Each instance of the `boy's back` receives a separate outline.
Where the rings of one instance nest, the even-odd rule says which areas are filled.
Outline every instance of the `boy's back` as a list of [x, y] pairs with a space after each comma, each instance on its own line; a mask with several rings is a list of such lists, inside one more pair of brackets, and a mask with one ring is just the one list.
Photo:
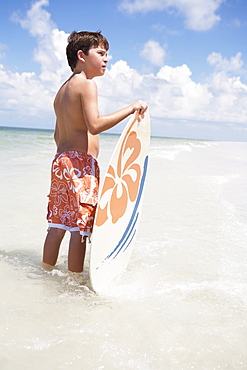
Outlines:
[[57, 93], [54, 103], [54, 107], [57, 119], [56, 123], [55, 138], [58, 153], [66, 151], [74, 151], [72, 150], [83, 152], [91, 155], [97, 159], [99, 148], [98, 135], [92, 135], [88, 130], [84, 118], [82, 101], [83, 97], [83, 91], [88, 88], [88, 83], [90, 83], [85, 77], [80, 74], [75, 74], [67, 81], [63, 85]]

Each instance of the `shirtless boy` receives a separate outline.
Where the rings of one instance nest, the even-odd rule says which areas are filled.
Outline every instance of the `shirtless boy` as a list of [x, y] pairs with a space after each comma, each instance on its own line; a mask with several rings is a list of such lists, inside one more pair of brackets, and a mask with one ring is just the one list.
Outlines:
[[106, 115], [99, 115], [98, 108], [98, 97], [96, 84], [92, 79], [97, 76], [104, 75], [108, 61], [107, 56], [109, 45], [105, 37], [98, 32], [72, 32], [68, 39], [67, 54], [68, 63], [73, 73], [71, 77], [61, 86], [54, 100], [54, 108], [56, 116], [56, 125], [54, 137], [57, 148], [57, 153], [52, 163], [52, 175], [47, 216], [49, 227], [43, 250], [43, 267], [49, 269], [55, 266], [58, 257], [60, 245], [67, 230], [71, 232], [69, 245], [68, 260], [68, 270], [82, 273], [86, 249], [86, 237], [91, 235], [98, 193], [99, 175], [99, 167], [96, 159], [99, 152], [98, 134], [113, 127], [137, 110], [141, 115], [147, 110], [147, 104], [140, 100], [114, 113]]

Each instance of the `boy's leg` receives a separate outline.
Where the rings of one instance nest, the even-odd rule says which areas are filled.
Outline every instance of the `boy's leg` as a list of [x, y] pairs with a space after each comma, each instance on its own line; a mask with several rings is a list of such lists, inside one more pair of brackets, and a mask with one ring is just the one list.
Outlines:
[[86, 250], [86, 239], [85, 237], [82, 241], [82, 235], [78, 232], [80, 231], [72, 231], [71, 234], [69, 247], [68, 260], [68, 270], [72, 272], [81, 272], [83, 271], [83, 267]]
[[56, 264], [58, 256], [60, 245], [65, 234], [65, 230], [57, 228], [51, 228], [49, 229], [45, 240], [43, 252], [43, 266], [46, 267], [53, 266]]

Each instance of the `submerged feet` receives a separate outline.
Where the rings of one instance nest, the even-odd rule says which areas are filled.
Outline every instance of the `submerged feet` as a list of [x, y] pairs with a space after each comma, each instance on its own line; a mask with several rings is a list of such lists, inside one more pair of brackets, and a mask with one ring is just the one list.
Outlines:
[[47, 263], [43, 262], [42, 263], [43, 270], [44, 269], [48, 271], [52, 271], [53, 270], [55, 266], [53, 266]]

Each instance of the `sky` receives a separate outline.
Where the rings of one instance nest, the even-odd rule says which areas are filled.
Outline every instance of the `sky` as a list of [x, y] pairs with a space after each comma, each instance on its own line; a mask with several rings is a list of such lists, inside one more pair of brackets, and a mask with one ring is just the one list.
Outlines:
[[[65, 50], [69, 34], [74, 30], [101, 31], [110, 43], [108, 68], [104, 76], [95, 79], [98, 86], [100, 114], [108, 114], [140, 99], [148, 101], [151, 120], [151, 131], [153, 136], [200, 139], [207, 140], [247, 141], [247, 0], [107, 0], [103, 1], [91, 0], [37, 0], [7, 0], [0, 3], [0, 126], [5, 126], [53, 129], [55, 122], [53, 110], [53, 99], [59, 87], [71, 74], [66, 58]], [[113, 133], [121, 133], [124, 123], [109, 131]]]

